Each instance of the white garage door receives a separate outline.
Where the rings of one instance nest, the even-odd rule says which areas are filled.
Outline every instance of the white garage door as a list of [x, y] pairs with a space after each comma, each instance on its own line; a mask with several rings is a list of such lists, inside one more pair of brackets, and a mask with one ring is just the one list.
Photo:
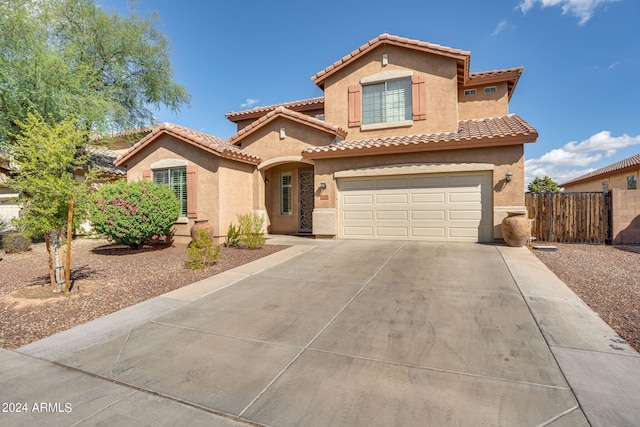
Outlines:
[[480, 242], [491, 241], [491, 172], [471, 172], [463, 173], [431, 174], [357, 178], [344, 178], [338, 180], [339, 197], [339, 237], [345, 239], [381, 239]]

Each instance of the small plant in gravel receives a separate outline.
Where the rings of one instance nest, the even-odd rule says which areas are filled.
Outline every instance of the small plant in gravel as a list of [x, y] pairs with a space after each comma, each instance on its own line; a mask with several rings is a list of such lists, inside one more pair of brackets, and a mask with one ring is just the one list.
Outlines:
[[220, 252], [220, 246], [213, 246], [213, 238], [208, 230], [204, 229], [195, 230], [193, 239], [187, 248], [187, 253], [189, 260], [185, 262], [185, 266], [192, 269], [200, 269], [214, 264], [218, 261]]
[[96, 231], [106, 236], [117, 243], [129, 246], [136, 249], [153, 240], [161, 240], [161, 236], [170, 236], [172, 227], [180, 214], [180, 203], [169, 186], [146, 181], [128, 182], [123, 180], [103, 186], [95, 195], [91, 210], [91, 220]]
[[241, 237], [240, 228], [233, 224], [229, 224], [227, 235], [225, 239], [225, 247], [238, 247], [240, 243]]
[[18, 232], [15, 232], [4, 235], [2, 238], [2, 246], [6, 254], [12, 253], [16, 253], [25, 252], [31, 250], [31, 246], [32, 242], [29, 236], [23, 233]]
[[248, 249], [257, 249], [263, 246], [266, 242], [266, 238], [264, 234], [264, 217], [254, 212], [255, 213], [250, 213], [238, 215], [239, 228], [241, 236], [241, 241]]

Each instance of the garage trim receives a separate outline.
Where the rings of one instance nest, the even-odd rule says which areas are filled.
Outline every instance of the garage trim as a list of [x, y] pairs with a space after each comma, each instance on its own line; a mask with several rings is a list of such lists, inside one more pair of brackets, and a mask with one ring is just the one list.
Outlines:
[[[493, 165], [475, 164], [465, 164], [466, 168], [460, 168], [453, 164], [419, 165], [410, 164], [359, 169], [338, 172], [334, 174], [338, 181], [338, 238], [449, 241], [469, 241], [484, 242], [491, 241], [491, 229], [493, 209], [491, 185], [491, 177]], [[351, 204], [361, 205], [354, 210], [345, 211], [345, 198], [351, 190], [342, 189], [343, 185], [360, 186], [359, 182], [363, 183], [362, 191], [368, 189], [369, 185], [376, 187], [380, 184], [387, 188], [378, 196], [374, 196], [375, 192], [359, 194], [362, 190], [352, 187], [356, 192], [349, 195]], [[465, 191], [463, 187], [441, 187], [441, 179], [458, 181], [465, 176], [469, 178], [475, 176], [472, 186], [479, 185], [477, 196]], [[433, 176], [435, 187], [428, 184], [422, 188], [420, 183], [429, 176]], [[365, 222], [347, 224], [343, 215], [349, 215], [355, 220]], [[418, 205], [407, 201], [413, 198], [412, 193], [419, 198]], [[399, 179], [408, 179], [406, 189]], [[479, 206], [478, 210], [467, 210], [473, 206]], [[397, 198], [399, 204], [397, 209], [393, 204]], [[396, 196], [393, 187], [401, 191]], [[451, 212], [452, 203], [458, 206]], [[455, 228], [448, 228], [452, 225], [451, 220], [456, 224]], [[475, 220], [477, 225], [468, 228]], [[454, 195], [455, 199], [449, 199], [449, 194]], [[441, 209], [438, 200], [443, 200]], [[383, 208], [377, 211], [374, 205]], [[412, 219], [416, 213], [416, 224]], [[372, 206], [373, 210], [369, 210], [366, 206]], [[447, 188], [454, 189], [452, 194]], [[445, 194], [438, 190], [443, 189]], [[424, 188], [426, 192], [419, 189]]]
[[494, 171], [494, 164], [476, 163], [420, 163], [418, 164], [403, 164], [380, 166], [339, 171], [334, 173], [334, 178], [369, 177], [400, 175], [427, 174], [430, 173], [450, 173], [463, 172]]

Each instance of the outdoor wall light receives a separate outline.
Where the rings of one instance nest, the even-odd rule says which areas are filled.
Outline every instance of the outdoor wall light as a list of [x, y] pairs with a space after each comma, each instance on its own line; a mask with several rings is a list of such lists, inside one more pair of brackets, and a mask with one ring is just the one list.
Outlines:
[[320, 186], [322, 190], [324, 190], [328, 187], [327, 186], [325, 181], [321, 181]]
[[513, 174], [512, 173], [509, 169], [506, 174], [506, 182], [508, 183], [512, 181]]
[[268, 185], [269, 183], [269, 179], [267, 178], [266, 177], [264, 181], [265, 185]]

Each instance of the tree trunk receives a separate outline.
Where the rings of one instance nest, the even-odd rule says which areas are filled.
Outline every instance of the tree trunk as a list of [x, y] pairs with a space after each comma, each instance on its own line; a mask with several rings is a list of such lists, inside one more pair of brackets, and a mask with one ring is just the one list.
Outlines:
[[48, 259], [49, 269], [50, 280], [53, 292], [55, 290], [57, 285], [56, 283], [55, 276], [53, 259], [53, 255], [51, 249], [51, 236], [50, 232], [45, 232], [44, 236], [46, 245]]
[[72, 233], [73, 216], [74, 200], [74, 195], [72, 194], [70, 199], [70, 203], [68, 212], [67, 239], [66, 261], [65, 264], [65, 283], [64, 290], [69, 292], [70, 288], [70, 273], [71, 255]]

